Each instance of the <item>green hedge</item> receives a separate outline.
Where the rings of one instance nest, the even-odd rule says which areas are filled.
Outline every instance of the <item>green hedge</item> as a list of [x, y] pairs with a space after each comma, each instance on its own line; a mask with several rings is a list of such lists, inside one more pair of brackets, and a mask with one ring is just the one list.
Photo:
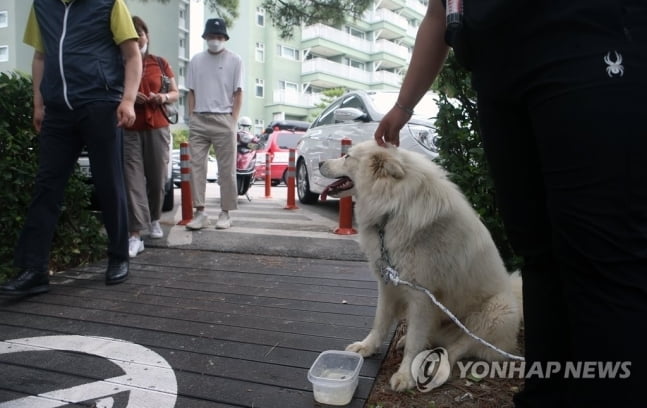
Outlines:
[[[20, 73], [0, 73], [0, 120], [0, 209], [0, 224], [3, 232], [0, 236], [0, 282], [16, 273], [12, 265], [14, 248], [21, 230], [31, 198], [34, 180], [38, 165], [38, 137], [32, 126], [32, 86], [30, 77]], [[105, 256], [107, 242], [100, 223], [95, 215], [89, 210], [90, 198], [90, 190], [77, 170], [68, 183], [60, 219], [51, 250], [49, 268], [55, 271], [82, 264], [95, 261]]]

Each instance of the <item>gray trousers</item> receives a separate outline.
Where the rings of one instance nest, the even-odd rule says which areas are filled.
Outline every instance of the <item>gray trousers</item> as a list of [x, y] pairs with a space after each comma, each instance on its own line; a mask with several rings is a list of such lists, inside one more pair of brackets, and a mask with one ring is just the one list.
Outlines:
[[124, 173], [128, 202], [129, 231], [134, 232], [148, 229], [151, 221], [160, 219], [168, 174], [170, 130], [168, 127], [138, 131], [124, 131]]
[[205, 207], [207, 162], [210, 146], [214, 147], [218, 168], [218, 182], [220, 189], [220, 206], [223, 211], [237, 210], [236, 159], [236, 124], [231, 114], [206, 114], [194, 113], [191, 117], [189, 129], [189, 152], [191, 160], [191, 192], [194, 207]]

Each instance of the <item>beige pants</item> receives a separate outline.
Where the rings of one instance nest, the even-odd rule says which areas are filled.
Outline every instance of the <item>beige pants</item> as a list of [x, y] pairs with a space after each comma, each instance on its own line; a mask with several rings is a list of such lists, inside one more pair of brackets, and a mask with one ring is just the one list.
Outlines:
[[124, 174], [128, 203], [129, 231], [133, 232], [148, 229], [151, 221], [160, 219], [168, 173], [170, 133], [169, 127], [138, 131], [125, 131], [123, 139], [124, 159]]
[[220, 206], [223, 211], [237, 210], [236, 159], [236, 123], [231, 114], [201, 114], [195, 113], [191, 116], [189, 128], [189, 152], [191, 160], [191, 187], [193, 207], [205, 207], [205, 202], [207, 163], [210, 146], [214, 147], [218, 168], [218, 182], [220, 189]]

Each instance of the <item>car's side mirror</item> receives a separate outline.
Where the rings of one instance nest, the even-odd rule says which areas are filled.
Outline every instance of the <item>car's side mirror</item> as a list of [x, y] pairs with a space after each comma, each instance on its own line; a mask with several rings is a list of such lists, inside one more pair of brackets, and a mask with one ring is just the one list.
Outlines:
[[334, 115], [335, 122], [358, 121], [368, 121], [369, 119], [366, 113], [359, 109], [350, 107], [340, 108], [334, 111], [333, 115]]

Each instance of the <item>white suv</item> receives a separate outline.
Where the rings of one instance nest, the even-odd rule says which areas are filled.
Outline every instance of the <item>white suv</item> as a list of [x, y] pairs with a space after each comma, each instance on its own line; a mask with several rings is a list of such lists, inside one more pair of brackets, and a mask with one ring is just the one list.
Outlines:
[[[341, 138], [350, 138], [353, 144], [372, 139], [379, 122], [387, 111], [394, 106], [398, 96], [398, 91], [353, 91], [345, 94], [334, 101], [318, 116], [298, 143], [296, 149], [296, 175], [297, 193], [300, 201], [305, 204], [313, 204], [317, 202], [320, 194], [333, 180], [322, 176], [319, 171], [319, 161], [341, 157]], [[436, 157], [438, 152], [435, 143], [437, 135], [433, 123], [437, 114], [436, 95], [428, 91], [416, 107], [415, 113], [400, 133], [400, 148], [419, 152], [432, 159]]]

